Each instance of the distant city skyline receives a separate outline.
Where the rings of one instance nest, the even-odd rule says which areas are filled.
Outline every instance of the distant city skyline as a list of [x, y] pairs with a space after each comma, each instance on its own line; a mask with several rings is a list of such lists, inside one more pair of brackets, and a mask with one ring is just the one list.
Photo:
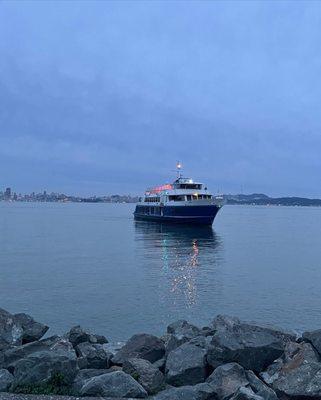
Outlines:
[[185, 1], [89, 1], [12, 1], [0, 1], [0, 35], [7, 40], [0, 40], [0, 187], [19, 188], [19, 192], [50, 190], [84, 196], [107, 193], [129, 193], [139, 195], [149, 186], [173, 181], [176, 160], [182, 160], [185, 174], [205, 183], [212, 192], [233, 193], [267, 193], [272, 196], [293, 196], [320, 197], [321, 141], [321, 86], [320, 73], [321, 3], [312, 1], [215, 1], [211, 2]]
[[98, 195], [84, 196], [79, 196], [72, 194], [68, 193], [54, 192], [50, 192], [45, 190], [42, 192], [36, 192], [24, 193], [16, 192], [9, 187], [2, 191], [0, 189], [0, 201], [35, 202], [33, 201], [39, 202], [91, 202], [137, 202], [138, 198], [129, 194], [108, 194], [97, 196]]
[[[38, 202], [75, 203], [136, 203], [139, 201], [139, 197], [128, 194], [108, 194], [102, 195], [80, 196], [70, 194], [55, 192], [47, 192], [46, 190], [40, 193], [33, 192], [26, 194], [16, 193], [9, 187], [2, 191], [0, 189], [0, 202]], [[294, 196], [286, 197], [278, 197], [274, 198], [263, 193], [245, 194], [220, 194], [219, 198], [223, 200], [226, 205], [239, 205], [292, 206], [317, 207], [321, 207], [321, 199], [315, 198], [300, 197]]]

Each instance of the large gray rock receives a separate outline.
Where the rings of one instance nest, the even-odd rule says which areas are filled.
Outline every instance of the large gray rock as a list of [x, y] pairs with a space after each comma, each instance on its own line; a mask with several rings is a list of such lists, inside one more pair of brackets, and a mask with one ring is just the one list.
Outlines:
[[240, 326], [247, 326], [249, 327], [262, 329], [280, 339], [285, 343], [296, 340], [298, 335], [294, 332], [285, 330], [282, 328], [275, 326], [271, 324], [259, 324], [255, 322], [251, 322], [241, 321], [240, 319], [226, 315], [217, 315], [211, 323], [210, 326], [213, 332], [213, 334], [217, 331], [222, 331], [231, 330], [235, 329]]
[[164, 357], [160, 359], [153, 363], [153, 365], [157, 368], [163, 373], [165, 373], [166, 357]]
[[53, 345], [57, 343], [63, 339], [58, 336], [53, 336], [48, 338], [16, 347], [12, 347], [5, 351], [4, 350], [2, 358], [0, 361], [0, 367], [9, 369], [13, 370], [16, 362], [28, 356], [33, 353], [46, 350], [50, 350]]
[[108, 341], [105, 337], [101, 335], [97, 335], [93, 334], [87, 330], [84, 329], [80, 326], [78, 325], [71, 328], [70, 331], [65, 334], [66, 339], [71, 342], [74, 347], [75, 347], [81, 343], [86, 342], [88, 342], [94, 344], [103, 344], [108, 343]]
[[246, 371], [246, 377], [249, 383], [249, 386], [255, 394], [261, 396], [263, 399], [268, 400], [278, 400], [276, 393], [256, 376], [253, 372], [254, 371]]
[[0, 369], [0, 392], [7, 392], [13, 382], [14, 379], [13, 376], [8, 370], [4, 369]]
[[76, 354], [69, 342], [65, 341], [61, 341], [51, 346], [50, 350], [45, 350], [32, 353], [25, 358], [22, 359], [15, 362], [13, 370], [14, 380], [14, 385], [17, 386], [33, 384], [37, 385], [49, 382], [54, 376], [58, 374], [62, 377], [64, 384], [68, 385], [72, 383], [78, 371], [78, 367]]
[[157, 394], [156, 396], [152, 397], [152, 400], [217, 400], [216, 396], [211, 387], [211, 386], [205, 383], [201, 383], [193, 386], [188, 385], [188, 386], [170, 388], [163, 391]]
[[209, 336], [213, 336], [215, 332], [213, 328], [209, 326], [205, 326], [203, 327], [202, 327], [201, 331], [201, 335], [205, 336], [205, 337]]
[[29, 343], [31, 342], [40, 340], [45, 334], [48, 331], [49, 327], [41, 323], [37, 322], [30, 316], [24, 313], [14, 314], [14, 319], [15, 323], [20, 324], [22, 328], [23, 331], [22, 336], [22, 344]]
[[94, 369], [108, 369], [110, 366], [112, 354], [104, 349], [103, 345], [99, 344], [92, 344], [88, 342], [82, 342], [76, 346], [76, 352], [78, 357], [82, 358], [82, 365], [87, 369], [93, 368]]
[[48, 331], [48, 327], [33, 320], [33, 318], [26, 314], [18, 314], [14, 315], [0, 308], [0, 350], [5, 348], [6, 346], [15, 345], [19, 345], [37, 340], [38, 340]]
[[243, 367], [236, 363], [230, 363], [217, 367], [214, 371], [208, 378], [206, 382], [211, 386], [218, 399], [225, 399], [236, 394], [241, 387], [245, 387], [250, 390], [251, 393], [260, 396], [266, 400], [277, 400], [277, 397], [274, 391], [263, 382], [251, 371], [246, 371]]
[[195, 336], [191, 338], [186, 336], [180, 335], [171, 334], [167, 334], [162, 337], [165, 347], [165, 352], [166, 356], [172, 351], [174, 350], [183, 344], [187, 342], [203, 348], [207, 350], [208, 347], [210, 343], [211, 337], [202, 334], [202, 335]]
[[264, 372], [261, 375], [265, 382], [273, 388], [278, 396], [286, 396], [292, 398], [321, 398], [321, 365], [319, 356], [310, 343], [290, 343], [286, 346], [284, 355], [278, 359]]
[[303, 332], [302, 339], [312, 344], [319, 354], [321, 354], [321, 329], [318, 330], [310, 331]]
[[112, 360], [114, 364], [123, 364], [126, 359], [133, 358], [142, 358], [147, 360], [152, 363], [160, 359], [164, 356], [165, 352], [165, 347], [163, 341], [155, 336], [147, 334], [136, 334], [129, 339], [126, 343], [115, 355]]
[[232, 329], [236, 326], [241, 324], [241, 323], [240, 319], [226, 315], [218, 315], [211, 321], [210, 326], [211, 330], [212, 328], [213, 334], [217, 331], [224, 331]]
[[204, 349], [189, 343], [186, 343], [169, 353], [166, 363], [166, 382], [174, 386], [178, 386], [191, 385], [204, 382], [206, 375], [206, 353]]
[[174, 350], [183, 344], [189, 341], [191, 339], [185, 336], [172, 334], [165, 334], [167, 335], [163, 335], [162, 338], [161, 338], [164, 343], [165, 347], [165, 352], [166, 356], [172, 351]]
[[11, 346], [10, 344], [0, 337], [0, 362], [1, 360], [1, 353], [6, 350], [10, 348]]
[[167, 354], [181, 345], [189, 341], [197, 336], [205, 335], [203, 330], [189, 323], [185, 320], [179, 320], [167, 326], [167, 334], [162, 337], [163, 342], [164, 341], [166, 353]]
[[212, 387], [207, 383], [200, 383], [190, 387], [193, 389], [193, 390], [195, 394], [195, 398], [198, 400], [216, 400], [217, 398], [216, 394]]
[[147, 393], [143, 387], [131, 376], [121, 371], [113, 372], [94, 377], [86, 381], [80, 392], [82, 396], [99, 396], [125, 398], [142, 398], [147, 397]]
[[185, 320], [178, 320], [168, 325], [167, 329], [167, 333], [170, 334], [179, 335], [184, 336], [188, 338], [192, 338], [196, 336], [199, 336], [202, 332], [202, 330], [194, 325], [193, 325], [189, 323]]
[[0, 336], [2, 344], [1, 346], [4, 347], [10, 345], [21, 345], [22, 343], [23, 329], [21, 325], [15, 321], [14, 316], [5, 310], [0, 308]]
[[115, 370], [111, 368], [112, 369], [83, 369], [78, 372], [75, 378], [72, 386], [72, 390], [73, 394], [78, 395], [80, 394], [81, 388], [85, 385], [86, 381], [94, 377], [112, 372], [115, 372]]
[[230, 400], [265, 400], [265, 398], [255, 394], [252, 389], [244, 387], [240, 387]]
[[267, 328], [240, 322], [238, 319], [219, 316], [212, 324], [216, 329], [209, 346], [207, 359], [209, 364], [214, 368], [225, 363], [233, 362], [237, 362], [245, 368], [258, 372], [262, 371], [284, 352], [285, 338], [283, 333]]
[[211, 337], [201, 336], [197, 336], [189, 340], [189, 344], [193, 344], [194, 345], [202, 348], [206, 350], [207, 350], [211, 342]]
[[154, 394], [158, 392], [164, 388], [165, 381], [164, 376], [160, 370], [148, 361], [143, 359], [132, 358], [125, 361], [123, 365], [123, 371], [131, 376], [138, 381], [147, 392], [149, 394]]
[[192, 386], [186, 386], [184, 387], [174, 388], [170, 388], [159, 393], [155, 396], [152, 397], [152, 400], [199, 400], [196, 396], [195, 391]]
[[236, 363], [230, 363], [219, 366], [215, 369], [212, 374], [208, 377], [206, 381], [212, 388], [216, 395], [218, 400], [224, 400], [230, 398], [241, 387], [248, 386], [248, 380], [245, 371], [243, 367]]

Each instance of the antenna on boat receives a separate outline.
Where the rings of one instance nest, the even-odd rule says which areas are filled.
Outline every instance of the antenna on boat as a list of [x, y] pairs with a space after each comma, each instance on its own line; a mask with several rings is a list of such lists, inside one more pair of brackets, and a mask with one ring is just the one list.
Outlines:
[[177, 171], [177, 177], [178, 179], [181, 178], [181, 173], [182, 163], [181, 165], [180, 161], [177, 161], [176, 167]]

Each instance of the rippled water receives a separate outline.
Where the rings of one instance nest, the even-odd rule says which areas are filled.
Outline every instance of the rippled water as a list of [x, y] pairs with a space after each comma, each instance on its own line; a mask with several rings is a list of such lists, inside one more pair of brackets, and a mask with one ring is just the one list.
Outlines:
[[205, 324], [218, 313], [227, 313], [247, 319], [269, 322], [300, 330], [321, 327], [321, 208], [308, 208], [225, 206], [219, 213], [212, 229], [169, 226], [134, 221], [132, 217], [134, 205], [93, 204], [15, 203], [0, 203], [0, 306], [12, 312], [27, 312], [52, 327], [51, 333], [60, 333], [79, 323], [112, 339], [125, 339], [137, 332], [162, 333], [169, 322], [179, 318], [186, 318], [195, 323]]

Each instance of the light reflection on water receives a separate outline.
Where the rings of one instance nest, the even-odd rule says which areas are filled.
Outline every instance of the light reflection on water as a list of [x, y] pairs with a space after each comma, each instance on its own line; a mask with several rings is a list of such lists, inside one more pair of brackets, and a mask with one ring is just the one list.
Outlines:
[[218, 250], [222, 243], [211, 227], [195, 227], [155, 223], [144, 221], [135, 221], [136, 242], [141, 243], [146, 253], [152, 252], [155, 257], [159, 257], [160, 265], [163, 277], [170, 281], [169, 290], [165, 293], [175, 302], [183, 301], [187, 307], [191, 307], [196, 304], [198, 296], [198, 284], [197, 279], [201, 268], [205, 267], [204, 262], [214, 273], [217, 265]]

